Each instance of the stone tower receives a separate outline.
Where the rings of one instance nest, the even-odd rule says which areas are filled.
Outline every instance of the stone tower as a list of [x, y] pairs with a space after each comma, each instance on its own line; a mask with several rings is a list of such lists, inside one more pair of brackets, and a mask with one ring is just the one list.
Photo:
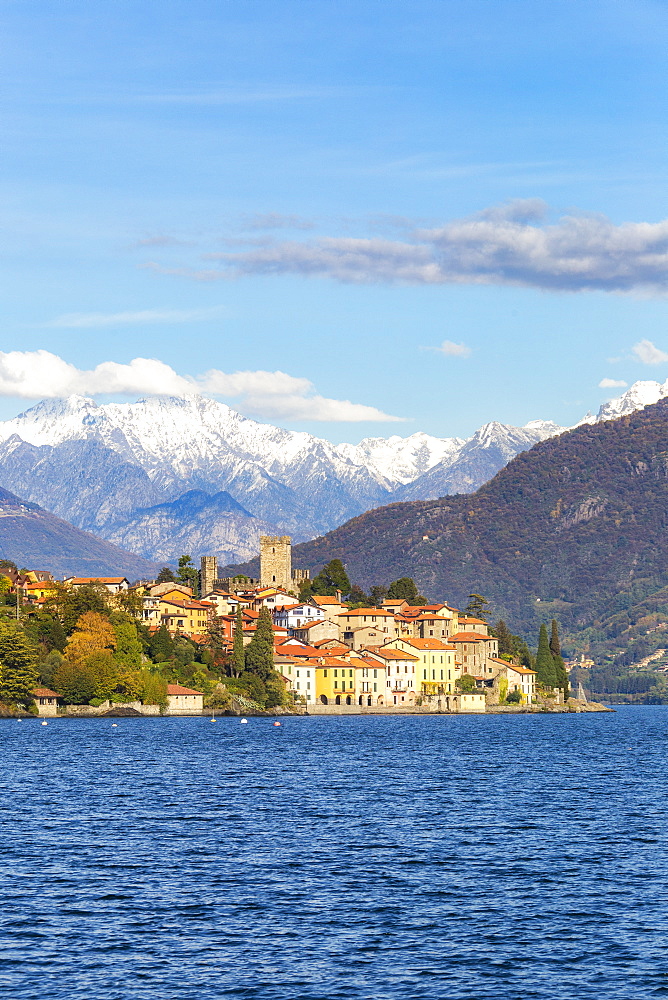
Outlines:
[[260, 536], [260, 580], [262, 585], [279, 587], [289, 591], [292, 586], [291, 553], [291, 536]]
[[214, 556], [203, 556], [201, 559], [200, 582], [200, 590], [202, 597], [213, 591], [216, 579], [218, 574], [217, 569], [217, 558]]

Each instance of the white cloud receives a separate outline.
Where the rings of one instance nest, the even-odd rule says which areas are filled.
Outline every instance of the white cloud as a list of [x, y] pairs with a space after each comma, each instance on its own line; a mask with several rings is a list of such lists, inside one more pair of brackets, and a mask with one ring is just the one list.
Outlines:
[[59, 316], [45, 324], [49, 327], [66, 328], [88, 328], [111, 327], [122, 325], [138, 325], [158, 323], [180, 323], [200, 321], [219, 315], [223, 307], [217, 306], [212, 308], [183, 310], [173, 309], [152, 309], [112, 313], [72, 313]]
[[345, 400], [330, 399], [317, 394], [313, 385], [308, 379], [291, 376], [283, 372], [252, 371], [229, 373], [213, 369], [198, 377], [181, 376], [165, 363], [155, 359], [136, 358], [127, 364], [103, 362], [91, 370], [81, 370], [48, 351], [40, 350], [28, 352], [0, 352], [0, 395], [30, 399], [66, 397], [70, 395], [168, 395], [187, 396], [200, 393], [238, 399], [240, 409], [258, 416], [297, 421], [301, 420], [351, 422], [371, 421], [396, 422], [405, 419], [387, 414], [374, 407]]
[[[547, 205], [536, 199], [524, 199], [487, 209], [471, 217], [451, 221], [439, 227], [414, 229], [408, 238], [395, 240], [377, 238], [328, 236], [312, 239], [268, 241], [256, 248], [206, 255], [217, 262], [217, 268], [183, 267], [167, 271], [202, 280], [228, 279], [257, 274], [272, 275], [294, 274], [327, 277], [343, 283], [454, 284], [478, 284], [522, 286], [557, 291], [595, 290], [657, 294], [668, 293], [668, 221], [615, 223], [603, 215], [571, 214], [549, 222]], [[162, 271], [160, 264], [147, 265]]]
[[616, 388], [622, 388], [626, 387], [628, 383], [622, 380], [617, 380], [609, 378], [603, 378], [598, 385], [599, 388], [607, 389]]
[[655, 346], [653, 342], [647, 339], [643, 339], [633, 346], [632, 351], [636, 358], [644, 364], [651, 365], [658, 365], [668, 361], [668, 354]]
[[425, 347], [421, 349], [437, 352], [449, 357], [458, 357], [462, 358], [470, 356], [472, 350], [463, 343], [459, 344], [445, 339], [439, 346], [433, 347]]

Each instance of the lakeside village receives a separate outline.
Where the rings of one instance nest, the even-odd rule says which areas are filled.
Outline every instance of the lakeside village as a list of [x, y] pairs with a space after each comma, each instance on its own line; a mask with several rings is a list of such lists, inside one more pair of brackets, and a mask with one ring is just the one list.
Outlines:
[[203, 556], [199, 573], [188, 555], [180, 558], [178, 574], [165, 567], [155, 580], [132, 584], [125, 578], [70, 578], [57, 582], [48, 571], [19, 570], [14, 563], [0, 560], [0, 684], [0, 715], [173, 715], [278, 713], [321, 714], [366, 713], [483, 713], [487, 711], [578, 711], [592, 707], [569, 697], [568, 675], [560, 654], [557, 625], [541, 627], [537, 656], [501, 622], [488, 624], [485, 598], [473, 593], [464, 612], [446, 603], [428, 603], [408, 577], [385, 587], [372, 587], [370, 596], [350, 584], [340, 560], [330, 561], [312, 581], [307, 571], [291, 569], [291, 538], [264, 536], [260, 540], [260, 579], [218, 578], [216, 557]]

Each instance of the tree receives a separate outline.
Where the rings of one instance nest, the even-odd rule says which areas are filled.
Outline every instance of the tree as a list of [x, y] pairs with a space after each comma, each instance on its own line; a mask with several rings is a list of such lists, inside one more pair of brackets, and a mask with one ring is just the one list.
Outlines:
[[231, 676], [238, 677], [243, 673], [245, 666], [245, 649], [243, 639], [243, 619], [241, 607], [239, 604], [237, 608], [234, 631], [233, 648], [230, 664]]
[[193, 596], [199, 595], [199, 573], [193, 564], [190, 555], [184, 554], [179, 558], [178, 567], [177, 581], [192, 588]]
[[271, 614], [268, 608], [263, 607], [260, 611], [253, 637], [245, 650], [245, 663], [246, 671], [259, 676], [263, 681], [272, 676], [274, 672], [274, 661], [273, 628]]
[[427, 603], [426, 599], [423, 595], [419, 594], [414, 579], [407, 577], [403, 577], [391, 583], [388, 589], [387, 595], [389, 599], [400, 600], [405, 600], [409, 605], [416, 606], [423, 605]]
[[274, 670], [274, 675], [266, 680], [265, 685], [266, 693], [265, 708], [269, 709], [285, 704], [286, 698], [286, 694], [285, 683], [280, 675]]
[[41, 611], [31, 615], [24, 627], [27, 635], [35, 642], [41, 644], [48, 651], [55, 649], [61, 652], [65, 649], [66, 635], [60, 619], [49, 613]]
[[381, 607], [388, 594], [388, 588], [381, 585], [375, 585], [370, 588], [370, 597], [372, 606]]
[[118, 608], [127, 614], [136, 619], [141, 617], [143, 606], [142, 596], [138, 593], [137, 589], [133, 588], [116, 595], [116, 602]]
[[141, 666], [142, 660], [142, 644], [138, 636], [135, 621], [119, 612], [113, 616], [113, 627], [116, 639], [116, 649], [114, 658], [118, 664], [128, 669], [135, 669]]
[[489, 612], [488, 607], [489, 601], [484, 597], [476, 593], [471, 593], [465, 611], [468, 616], [478, 618], [486, 622]]
[[467, 692], [471, 692], [475, 690], [476, 686], [476, 682], [474, 676], [467, 674], [463, 674], [456, 682], [456, 686], [460, 691]]
[[77, 621], [75, 629], [67, 642], [66, 653], [67, 658], [73, 662], [82, 661], [92, 654], [104, 650], [116, 650], [117, 640], [114, 628], [108, 618], [95, 612], [87, 611]]
[[111, 698], [118, 684], [120, 675], [119, 668], [109, 650], [100, 650], [87, 656], [83, 663], [74, 664], [78, 669], [82, 670], [87, 678], [91, 676], [94, 684], [93, 697], [105, 699]]
[[138, 674], [138, 678], [140, 685], [139, 697], [143, 704], [158, 704], [163, 712], [168, 705], [167, 694], [167, 683], [165, 679], [158, 674], [145, 667]]
[[569, 696], [569, 677], [561, 653], [561, 649], [557, 621], [553, 619], [551, 625], [551, 633], [549, 645], [554, 662], [556, 682], [556, 686], [562, 689], [564, 693], [564, 699], [567, 700]]
[[495, 626], [491, 628], [491, 633], [498, 639], [498, 650], [499, 656], [515, 655], [515, 646], [514, 637], [503, 620], [499, 619]]
[[343, 596], [349, 595], [351, 585], [344, 566], [340, 559], [333, 559], [324, 565], [312, 582], [312, 593], [321, 596], [334, 596], [338, 590]]
[[8, 623], [0, 623], [0, 701], [10, 704], [24, 704], [32, 700], [32, 692], [38, 681], [39, 674], [36, 665], [36, 651], [19, 626]]
[[104, 615], [108, 612], [110, 596], [103, 584], [95, 583], [75, 588], [68, 588], [56, 583], [50, 590], [49, 596], [45, 602], [45, 610], [53, 614], [59, 618], [67, 635], [72, 632], [81, 616], [87, 612], [93, 612], [99, 615]]
[[351, 588], [348, 598], [348, 602], [351, 607], [357, 606], [360, 607], [369, 607], [371, 602], [369, 597], [367, 596], [359, 585], [354, 584]]
[[156, 584], [165, 583], [173, 583], [177, 582], [176, 577], [173, 572], [169, 567], [163, 567], [158, 574], [156, 578]]
[[539, 635], [539, 640], [536, 658], [536, 670], [538, 683], [546, 687], [555, 687], [557, 684], [557, 679], [554, 661], [553, 657], [550, 651], [546, 625], [541, 623]]
[[68, 659], [64, 659], [56, 670], [53, 679], [53, 687], [64, 699], [69, 704], [86, 704], [95, 696], [96, 684], [95, 671], [84, 663], [76, 663]]
[[312, 581], [309, 579], [304, 579], [299, 582], [298, 593], [300, 603], [305, 603], [313, 595], [313, 590]]
[[155, 663], [164, 662], [172, 658], [174, 646], [172, 638], [164, 622], [157, 631], [151, 636], [150, 643], [150, 656]]
[[255, 673], [246, 671], [240, 676], [239, 681], [242, 688], [252, 700], [256, 702], [263, 708], [266, 700], [266, 688], [263, 679]]

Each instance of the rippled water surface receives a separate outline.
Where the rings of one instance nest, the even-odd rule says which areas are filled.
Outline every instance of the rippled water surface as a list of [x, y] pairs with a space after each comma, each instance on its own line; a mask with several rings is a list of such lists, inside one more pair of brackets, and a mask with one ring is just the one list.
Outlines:
[[667, 708], [625, 708], [611, 715], [287, 718], [279, 729], [268, 720], [146, 719], [69, 720], [0, 722], [0, 796], [2, 869], [0, 919], [0, 994], [9, 998], [112, 1000], [242, 998], [322, 1000], [468, 998], [588, 998], [640, 1000], [668, 994]]

